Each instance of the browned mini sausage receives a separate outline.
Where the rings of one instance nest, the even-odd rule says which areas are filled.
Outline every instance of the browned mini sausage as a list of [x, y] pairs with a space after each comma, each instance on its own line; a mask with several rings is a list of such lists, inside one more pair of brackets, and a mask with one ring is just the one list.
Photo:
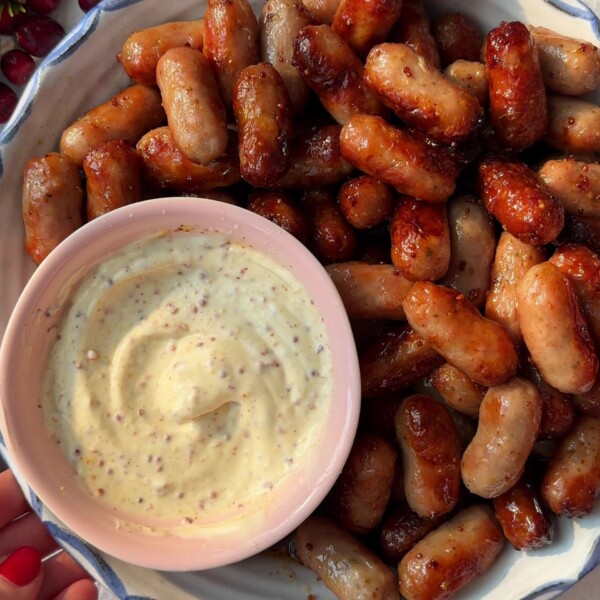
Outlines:
[[458, 60], [473, 61], [479, 60], [483, 43], [483, 37], [477, 26], [469, 17], [464, 14], [456, 12], [442, 14], [432, 22], [432, 33], [439, 49], [441, 61], [443, 67]]
[[392, 262], [404, 277], [412, 281], [425, 280], [435, 281], [445, 275], [450, 261], [450, 237], [447, 213], [445, 205], [425, 203], [408, 196], [403, 196], [399, 201], [390, 223], [390, 230], [392, 246], [391, 251]]
[[156, 84], [156, 69], [158, 61], [162, 55], [172, 48], [187, 47], [202, 51], [204, 30], [203, 19], [188, 21], [170, 22], [134, 32], [127, 39], [116, 58], [122, 65], [127, 75], [138, 84], [151, 85]]
[[446, 403], [454, 409], [472, 418], [478, 418], [480, 406], [486, 391], [486, 388], [474, 382], [470, 379], [458, 368], [448, 363], [446, 363], [434, 371], [431, 376], [431, 383]]
[[297, 202], [296, 202], [286, 193], [282, 191], [257, 191], [251, 195], [247, 206], [248, 210], [260, 215], [275, 223], [293, 235], [302, 242], [306, 242], [308, 235], [308, 221], [306, 215]]
[[576, 160], [572, 157], [566, 157], [562, 159], [550, 160], [544, 163], [537, 174], [546, 185], [550, 191], [563, 205], [566, 212], [578, 216], [600, 217], [600, 164], [595, 162], [590, 163]]
[[391, 562], [396, 563], [419, 541], [429, 533], [440, 525], [443, 520], [442, 518], [432, 519], [423, 518], [413, 511], [406, 502], [402, 502], [393, 508], [382, 524], [379, 535], [379, 544], [386, 559]]
[[551, 146], [565, 153], [589, 153], [600, 152], [600, 106], [596, 103], [577, 98], [555, 95], [548, 95], [548, 130], [544, 139]]
[[390, 496], [392, 483], [394, 477], [397, 452], [395, 447], [378, 434], [370, 432], [360, 432], [355, 440], [349, 456], [331, 493], [331, 508], [335, 517], [344, 528], [353, 533], [364, 534], [374, 529], [380, 522], [387, 507]]
[[443, 362], [443, 358], [437, 354], [423, 338], [408, 327], [402, 327], [383, 334], [360, 357], [360, 370], [363, 396], [368, 397], [378, 396], [404, 389], [427, 375]]
[[83, 194], [80, 175], [76, 164], [67, 156], [57, 153], [49, 153], [43, 157], [30, 159], [25, 166], [23, 177], [22, 215], [25, 228], [25, 248], [36, 264], [40, 264], [55, 247], [83, 224], [82, 212]]
[[380, 117], [368, 115], [353, 115], [343, 127], [340, 135], [342, 155], [354, 166], [375, 178], [391, 185], [401, 193], [411, 195], [428, 202], [444, 202], [454, 191], [458, 170], [456, 165], [446, 152], [440, 148], [430, 147], [414, 138], [405, 132], [390, 125]]
[[121, 140], [112, 140], [100, 144], [90, 151], [86, 156], [83, 163], [83, 167], [86, 177], [86, 186], [87, 194], [86, 203], [87, 219], [91, 220], [115, 209], [141, 200], [142, 196], [141, 161], [137, 153], [128, 142]]
[[381, 0], [375, 3], [368, 0], [341, 0], [332, 21], [332, 29], [343, 38], [357, 55], [364, 58], [373, 46], [384, 41], [400, 15], [403, 2], [402, 0]]
[[339, 5], [339, 0], [303, 0], [303, 3], [314, 18], [320, 23], [331, 25], [335, 13]]
[[460, 293], [452, 289], [427, 282], [416, 282], [403, 303], [408, 322], [427, 342], [449, 362], [460, 369], [471, 379], [481, 385], [488, 386], [497, 385], [504, 382], [515, 374], [518, 366], [518, 357], [511, 339], [502, 326], [481, 316], [475, 306]]
[[71, 158], [78, 166], [82, 165], [85, 155], [95, 146], [102, 142], [114, 139], [124, 139], [133, 145], [148, 131], [163, 124], [166, 120], [159, 91], [155, 88], [138, 85], [134, 85], [124, 90], [106, 102], [97, 106], [89, 111], [81, 118], [65, 129], [61, 137], [60, 146], [61, 152]]
[[457, 431], [452, 419], [444, 407], [431, 396], [419, 394], [410, 396], [403, 401], [395, 416], [396, 435], [402, 451], [402, 458], [406, 499], [412, 510], [422, 517], [431, 518], [439, 517], [451, 511], [457, 503], [459, 494], [461, 449]]
[[290, 148], [293, 130], [293, 113], [291, 101], [282, 78], [272, 65], [262, 63], [247, 67], [241, 72], [233, 90], [233, 108], [238, 127], [238, 138], [241, 176], [253, 186], [269, 186], [283, 177], [289, 168], [290, 156]]
[[394, 266], [386, 264], [370, 264], [363, 262], [354, 261], [330, 264], [326, 268], [341, 297], [349, 317], [353, 319], [386, 319], [405, 320], [405, 315], [402, 306], [402, 301], [414, 283], [403, 277]]
[[184, 47], [169, 50], [158, 60], [156, 76], [168, 122], [173, 138], [181, 150], [191, 161], [205, 165], [222, 156], [226, 151], [228, 140], [228, 133], [225, 107], [220, 97], [218, 87], [209, 62], [199, 50]]
[[545, 135], [548, 124], [548, 108], [538, 55], [534, 40], [524, 24], [519, 22], [503, 23], [488, 33], [485, 45], [485, 62], [489, 85], [489, 113], [496, 137], [502, 146], [514, 151], [523, 151]]
[[286, 175], [276, 182], [272, 187], [281, 188], [310, 188], [331, 185], [341, 182], [353, 172], [353, 166], [343, 158], [341, 151], [340, 136], [340, 125], [326, 125], [298, 136], [292, 142], [290, 150], [290, 166]]
[[468, 195], [463, 195], [452, 199], [448, 205], [448, 217], [451, 249], [449, 266], [445, 275], [440, 282], [459, 291], [479, 309], [483, 306], [490, 281], [490, 271], [496, 243], [493, 219], [476, 197]]
[[160, 127], [149, 132], [140, 139], [137, 145], [137, 149], [142, 160], [144, 177], [150, 185], [179, 192], [196, 194], [219, 187], [224, 187], [237, 183], [240, 179], [239, 164], [237, 154], [237, 141], [234, 135], [230, 137], [227, 153], [224, 157], [217, 159], [206, 165], [201, 165], [190, 161], [176, 144], [168, 127]]
[[568, 95], [581, 95], [593, 92], [600, 83], [600, 53], [597, 47], [585, 41], [561, 35], [547, 28], [530, 26], [529, 28], [535, 40], [540, 62], [542, 74], [546, 87], [553, 92]]
[[483, 110], [477, 99], [460, 87], [452, 83], [409, 46], [404, 44], [385, 43], [374, 47], [369, 53], [365, 65], [365, 79], [371, 87], [399, 117], [409, 125], [423, 131], [434, 140], [448, 144], [467, 140], [482, 122]]
[[586, 324], [571, 284], [555, 265], [549, 262], [544, 262], [532, 267], [519, 284], [517, 310], [521, 329], [525, 343], [535, 364], [546, 382], [564, 393], [585, 393], [592, 387], [598, 371], [598, 359]]
[[524, 243], [506, 231], [501, 234], [498, 242], [491, 277], [491, 285], [486, 299], [485, 310], [485, 316], [503, 325], [515, 343], [523, 341], [517, 313], [517, 288], [519, 283], [531, 267], [542, 262], [546, 259], [546, 253], [543, 248]]
[[293, 64], [310, 87], [315, 91], [324, 107], [338, 123], [345, 124], [352, 114], [367, 114], [380, 115], [385, 110], [374, 92], [368, 87], [363, 78], [363, 64], [344, 40], [327, 25], [308, 25], [299, 32], [294, 41], [293, 47]]
[[403, 0], [401, 15], [389, 36], [389, 41], [395, 43], [402, 43], [408, 45], [420, 55], [424, 57], [434, 68], [440, 68], [441, 62], [437, 44], [432, 34], [430, 22], [421, 0]]
[[556, 240], [564, 225], [564, 210], [561, 203], [552, 196], [546, 187], [524, 163], [501, 159], [489, 158], [482, 161], [479, 166], [479, 182], [481, 195], [486, 207], [498, 220], [506, 230], [523, 242], [536, 245], [542, 245]]
[[477, 432], [462, 456], [461, 471], [464, 484], [472, 492], [484, 498], [494, 498], [504, 493], [512, 487], [521, 476], [538, 434], [542, 413], [542, 399], [536, 386], [525, 379], [514, 378], [504, 384], [492, 387], [487, 391], [480, 407]]
[[534, 486], [523, 477], [509, 490], [493, 500], [495, 514], [503, 530], [504, 534], [513, 547], [518, 550], [526, 550], [537, 549], [552, 542], [553, 535], [553, 524], [547, 517], [543, 509]]
[[309, 99], [309, 88], [297, 69], [292, 63], [293, 55], [293, 40], [302, 28], [312, 23], [313, 19], [304, 4], [298, 0], [267, 0], [263, 6], [259, 21], [259, 46], [261, 62], [271, 63], [281, 76], [291, 99], [295, 114], [300, 114]]
[[222, 99], [228, 109], [232, 107], [232, 91], [241, 71], [246, 67], [258, 62], [258, 25], [256, 17], [251, 6], [247, 0], [208, 0], [204, 20], [204, 41], [203, 50], [204, 54], [212, 66], [219, 88]]
[[341, 211], [351, 225], [358, 229], [366, 229], [378, 225], [391, 216], [395, 202], [394, 195], [390, 187], [374, 178], [365, 175], [350, 179], [341, 186], [338, 196]]
[[444, 600], [450, 597], [461, 588], [490, 568], [502, 549], [504, 542], [504, 537], [490, 507], [482, 504], [477, 504], [466, 509], [427, 535], [412, 548], [400, 562], [398, 569], [401, 595], [408, 600]]
[[589, 328], [590, 333], [596, 345], [596, 350], [600, 352], [600, 257], [585, 246], [574, 244], [568, 244], [558, 248], [550, 260], [560, 271], [564, 275], [568, 278], [572, 285]]
[[350, 534], [325, 517], [311, 516], [297, 529], [294, 538], [295, 551], [300, 562], [313, 571], [334, 594], [339, 600], [399, 600], [398, 583], [392, 572], [382, 560]]
[[483, 107], [488, 103], [489, 91], [486, 70], [483, 64], [475, 61], [457, 60], [446, 67], [443, 72], [444, 76], [453, 83], [459, 86], [475, 97]]
[[559, 516], [574, 517], [579, 518], [591, 513], [600, 494], [600, 419], [592, 416], [581, 416], [566, 437], [562, 439], [549, 464], [543, 479], [541, 489], [542, 496], [551, 510]]

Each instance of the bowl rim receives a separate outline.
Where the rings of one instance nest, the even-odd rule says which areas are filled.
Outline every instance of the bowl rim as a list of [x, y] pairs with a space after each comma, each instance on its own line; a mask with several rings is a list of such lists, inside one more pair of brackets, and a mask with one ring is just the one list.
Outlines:
[[[348, 317], [336, 288], [323, 267], [309, 250], [294, 237], [270, 221], [243, 208], [214, 200], [199, 198], [169, 197], [149, 200], [120, 208], [81, 227], [54, 249], [36, 270], [26, 285], [11, 315], [0, 350], [0, 427], [11, 461], [40, 500], [69, 528], [86, 542], [112, 556], [138, 566], [165, 571], [201, 570], [223, 566], [245, 559], [271, 546], [293, 531], [323, 500], [335, 482], [350, 451], [356, 432], [360, 407], [360, 378], [357, 353]], [[34, 460], [40, 440], [25, 434], [23, 399], [13, 392], [24, 385], [19, 367], [26, 364], [22, 346], [24, 327], [39, 315], [39, 302], [50, 281], [71, 285], [85, 274], [79, 270], [73, 280], [72, 267], [78, 264], [78, 254], [83, 246], [94, 249], [99, 243], [114, 244], [114, 251], [123, 246], [123, 235], [127, 234], [126, 243], [147, 237], [154, 232], [176, 230], [175, 226], [155, 226], [159, 219], [165, 222], [186, 224], [191, 218], [196, 228], [215, 230], [215, 226], [203, 227], [202, 221], [219, 222], [218, 231], [244, 241], [249, 233], [262, 236], [265, 246], [255, 248], [265, 252], [289, 270], [292, 265], [295, 277], [309, 293], [323, 321], [329, 340], [334, 371], [333, 398], [343, 404], [329, 412], [324, 433], [333, 418], [341, 429], [332, 449], [330, 462], [309, 473], [311, 489], [301, 487], [305, 492], [284, 511], [269, 509], [269, 523], [261, 534], [230, 547], [221, 548], [201, 537], [177, 538], [181, 552], [165, 551], [165, 540], [122, 529], [115, 535], [114, 527], [95, 523], [102, 511], [87, 510], [75, 501], [70, 487], [74, 481], [65, 481], [66, 490], [59, 488]], [[313, 282], [306, 281], [306, 273], [310, 273]], [[95, 267], [94, 263], [86, 266], [86, 272]], [[48, 333], [42, 332], [41, 339], [48, 339]], [[315, 298], [316, 285], [321, 297]], [[38, 403], [33, 397], [28, 403]], [[331, 335], [335, 327], [335, 340]], [[303, 271], [296, 270], [301, 264]]]

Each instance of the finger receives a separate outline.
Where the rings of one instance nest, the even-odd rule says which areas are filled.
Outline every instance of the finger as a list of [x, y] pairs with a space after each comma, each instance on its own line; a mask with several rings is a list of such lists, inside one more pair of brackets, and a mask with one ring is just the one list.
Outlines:
[[0, 600], [36, 600], [39, 591], [42, 585], [43, 579], [41, 564], [41, 556], [39, 552], [33, 548], [29, 547], [21, 547], [10, 555], [0, 566]]
[[[91, 578], [82, 567], [80, 567], [66, 552], [62, 551], [45, 561], [43, 566], [44, 576], [42, 587], [37, 600], [50, 600], [54, 598], [79, 580]], [[80, 600], [78, 596], [75, 600]]]
[[90, 580], [79, 580], [57, 595], [53, 600], [97, 600], [98, 596], [98, 590], [95, 584]]
[[21, 491], [20, 487], [11, 471], [7, 470], [0, 473], [0, 529], [6, 524], [31, 510]]
[[59, 547], [43, 524], [35, 514], [30, 513], [10, 523], [0, 530], [0, 557], [8, 554], [23, 545], [23, 541], [26, 539], [28, 544], [40, 552], [44, 557]]

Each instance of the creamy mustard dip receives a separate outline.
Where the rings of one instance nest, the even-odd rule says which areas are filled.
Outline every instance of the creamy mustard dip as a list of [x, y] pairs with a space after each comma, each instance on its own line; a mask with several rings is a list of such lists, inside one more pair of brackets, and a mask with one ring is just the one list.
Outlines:
[[329, 411], [332, 388], [332, 366], [328, 341], [320, 318], [307, 292], [289, 271], [254, 249], [226, 239], [221, 233], [179, 233], [162, 235], [132, 244], [110, 257], [79, 285], [64, 316], [44, 374], [42, 406], [46, 427], [92, 493], [118, 510], [186, 524], [214, 524], [243, 511], [267, 507], [271, 491], [311, 456]]

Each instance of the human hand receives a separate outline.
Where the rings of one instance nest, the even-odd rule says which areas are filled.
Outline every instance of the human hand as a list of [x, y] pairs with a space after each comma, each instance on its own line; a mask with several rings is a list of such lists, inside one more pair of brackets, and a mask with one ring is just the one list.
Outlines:
[[28, 505], [11, 471], [0, 472], [0, 600], [96, 600], [98, 595], [96, 587], [87, 574], [66, 552], [62, 551], [45, 527]]

